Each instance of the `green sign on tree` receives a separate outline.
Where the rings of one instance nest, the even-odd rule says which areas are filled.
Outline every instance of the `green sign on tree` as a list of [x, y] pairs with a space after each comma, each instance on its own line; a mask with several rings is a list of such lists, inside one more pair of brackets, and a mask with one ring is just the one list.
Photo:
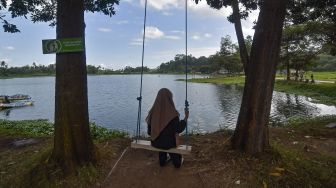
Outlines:
[[79, 52], [84, 51], [85, 47], [82, 38], [66, 38], [64, 39], [56, 39], [42, 40], [43, 50], [43, 54], [64, 53], [71, 52]]

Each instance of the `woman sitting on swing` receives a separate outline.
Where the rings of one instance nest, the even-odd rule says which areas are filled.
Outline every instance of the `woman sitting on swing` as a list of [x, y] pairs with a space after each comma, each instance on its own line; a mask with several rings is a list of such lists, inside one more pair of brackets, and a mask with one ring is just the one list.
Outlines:
[[[184, 120], [179, 120], [179, 114], [176, 109], [173, 100], [171, 91], [166, 88], [161, 88], [158, 93], [154, 103], [146, 118], [146, 121], [148, 125], [148, 133], [151, 137], [151, 142], [152, 146], [161, 149], [166, 149], [174, 148], [178, 146], [178, 142], [177, 141], [179, 133], [183, 132], [186, 126], [186, 122], [189, 116], [189, 111], [185, 109], [185, 116]], [[168, 154], [171, 159], [175, 167], [178, 168], [182, 165], [183, 160], [182, 155], [173, 153], [159, 152], [159, 160], [160, 166], [164, 166], [168, 161]]]

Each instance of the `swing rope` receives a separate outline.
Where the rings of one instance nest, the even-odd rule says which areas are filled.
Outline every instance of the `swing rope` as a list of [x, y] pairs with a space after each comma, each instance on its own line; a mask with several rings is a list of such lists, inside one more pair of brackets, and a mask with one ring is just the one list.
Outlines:
[[[188, 99], [188, 92], [187, 88], [188, 82], [188, 56], [187, 58], [188, 52], [188, 16], [188, 0], [185, 0], [185, 95], [186, 93], [185, 100], [185, 111], [189, 111], [189, 103], [187, 99]], [[186, 119], [186, 136], [185, 134], [186, 142], [186, 147], [188, 147], [188, 122]]]
[[[136, 98], [139, 101], [138, 110], [137, 124], [136, 135], [136, 144], [140, 138], [141, 130], [141, 114], [142, 108], [141, 110], [142, 102], [142, 92], [143, 80], [144, 56], [145, 48], [146, 30], [147, 10], [147, 0], [145, 0], [145, 10], [144, 21], [143, 32], [142, 53], [142, 58], [141, 73], [140, 92], [140, 96]], [[187, 89], [188, 81], [187, 82], [188, 76], [188, 72], [187, 74], [188, 68], [188, 60], [187, 56], [188, 52], [188, 25], [188, 16], [187, 18], [188, 11], [187, 7], [188, 5], [187, 0], [185, 0], [185, 95], [185, 110], [189, 112], [189, 103], [187, 99], [188, 95]], [[185, 136], [186, 148], [188, 147], [188, 124], [186, 119], [186, 132]]]
[[137, 124], [136, 137], [136, 141], [137, 143], [140, 138], [141, 130], [141, 114], [142, 98], [142, 94], [143, 76], [144, 61], [145, 43], [146, 29], [147, 11], [147, 0], [145, 0], [145, 11], [144, 20], [143, 35], [142, 52], [142, 58], [141, 75], [140, 92], [139, 98], [138, 96], [137, 99], [139, 101], [138, 110]]

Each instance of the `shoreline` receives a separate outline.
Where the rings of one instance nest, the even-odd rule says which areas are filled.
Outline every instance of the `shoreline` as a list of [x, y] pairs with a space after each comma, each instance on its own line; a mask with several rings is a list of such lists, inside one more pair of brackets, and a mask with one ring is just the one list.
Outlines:
[[[336, 122], [336, 116], [310, 119], [294, 122], [289, 126], [274, 128], [270, 128], [270, 148], [256, 158], [230, 149], [230, 139], [232, 132], [225, 130], [203, 135], [193, 135], [189, 136], [189, 142], [193, 147], [192, 154], [185, 157], [185, 161], [181, 169], [177, 170], [170, 164], [163, 168], [158, 165], [156, 152], [128, 148], [132, 139], [126, 137], [115, 137], [99, 140], [93, 139], [99, 156], [97, 163], [81, 168], [78, 175], [64, 178], [62, 173], [47, 162], [52, 150], [53, 136], [29, 136], [15, 133], [11, 134], [5, 133], [0, 127], [0, 152], [1, 156], [0, 167], [0, 187], [10, 185], [24, 187], [38, 185], [43, 187], [47, 186], [64, 187], [137, 187], [153, 183], [152, 176], [156, 177], [154, 185], [159, 186], [170, 185], [174, 187], [180, 187], [184, 185], [193, 185], [193, 187], [218, 187], [222, 185], [230, 187], [239, 185], [245, 187], [253, 186], [258, 187], [314, 187], [331, 187], [336, 186], [336, 177], [332, 175], [336, 173], [336, 151], [332, 149], [336, 143], [336, 129], [325, 128], [325, 125], [331, 122]], [[111, 169], [126, 150], [126, 153], [111, 175]], [[36, 123], [30, 122], [29, 127], [38, 127]], [[25, 145], [14, 145], [18, 141]], [[140, 169], [144, 173], [138, 173]], [[171, 179], [176, 180], [171, 183]]]
[[[26, 78], [43, 77], [54, 77], [57, 75], [55, 74], [44, 74], [42, 75], [16, 75], [4, 76], [0, 76], [0, 80], [3, 79], [7, 79], [22, 78]], [[87, 76], [102, 76], [107, 75], [105, 76], [116, 75], [138, 75], [142, 74], [140, 72], [138, 73], [121, 73], [103, 74], [87, 74]], [[143, 73], [145, 75], [184, 75], [184, 73], [161, 73], [154, 72], [150, 73]], [[195, 75], [205, 75], [203, 74], [192, 74]]]
[[[274, 87], [274, 91], [285, 92], [285, 93], [294, 94], [305, 96], [312, 98], [316, 102], [328, 105], [336, 106], [336, 83], [316, 83], [314, 84], [294, 81], [276, 80]], [[205, 78], [193, 79], [189, 79], [190, 82], [197, 83], [205, 83], [229, 85], [237, 85], [243, 87], [245, 82], [244, 77], [216, 77], [212, 78]]]

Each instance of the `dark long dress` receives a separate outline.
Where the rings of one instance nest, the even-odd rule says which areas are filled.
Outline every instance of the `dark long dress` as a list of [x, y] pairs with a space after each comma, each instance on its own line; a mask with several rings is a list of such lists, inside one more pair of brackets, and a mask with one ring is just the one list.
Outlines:
[[[151, 141], [152, 146], [161, 149], [168, 149], [176, 147], [176, 134], [179, 133], [183, 132], [186, 126], [186, 122], [183, 120], [179, 120], [178, 116], [177, 115], [174, 119], [169, 122], [169, 123], [163, 130], [157, 138], [153, 141]], [[178, 154], [170, 153], [168, 153], [173, 162], [174, 166], [178, 168], [181, 166], [182, 155]], [[165, 152], [159, 152], [159, 158], [160, 166], [164, 166], [166, 164], [167, 160], [167, 153]], [[151, 132], [151, 125], [148, 125], [148, 133], [150, 136]]]

